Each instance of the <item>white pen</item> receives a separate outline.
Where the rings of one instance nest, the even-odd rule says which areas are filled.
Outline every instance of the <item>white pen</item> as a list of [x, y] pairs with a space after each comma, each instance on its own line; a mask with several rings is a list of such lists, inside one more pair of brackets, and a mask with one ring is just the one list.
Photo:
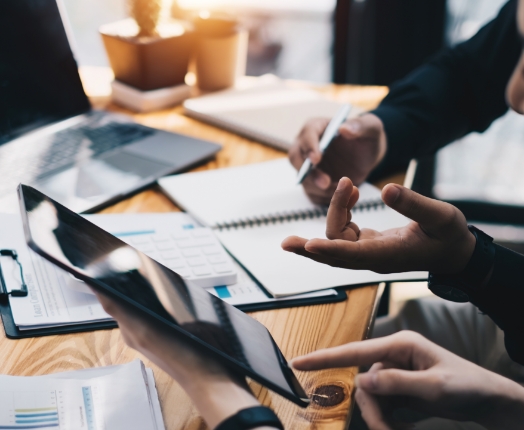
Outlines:
[[[348, 104], [344, 104], [337, 113], [331, 120], [325, 130], [319, 143], [319, 149], [322, 154], [325, 151], [336, 136], [340, 127], [347, 118], [351, 110], [352, 106]], [[297, 185], [301, 184], [313, 167], [309, 157], [304, 162], [298, 173]]]

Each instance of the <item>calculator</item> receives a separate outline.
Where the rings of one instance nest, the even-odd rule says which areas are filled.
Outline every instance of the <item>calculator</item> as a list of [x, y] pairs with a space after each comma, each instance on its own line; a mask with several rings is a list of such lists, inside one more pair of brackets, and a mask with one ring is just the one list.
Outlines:
[[174, 271], [184, 278], [203, 288], [231, 285], [237, 282], [238, 274], [231, 257], [223, 247], [211, 229], [206, 227], [198, 227], [187, 229], [181, 227], [175, 230], [160, 233], [138, 232], [114, 235], [158, 262]]

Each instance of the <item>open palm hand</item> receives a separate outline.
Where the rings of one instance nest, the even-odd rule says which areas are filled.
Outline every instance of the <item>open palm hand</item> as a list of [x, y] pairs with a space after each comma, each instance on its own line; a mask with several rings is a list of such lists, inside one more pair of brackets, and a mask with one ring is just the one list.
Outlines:
[[399, 185], [389, 184], [383, 189], [382, 196], [384, 203], [413, 221], [405, 226], [380, 232], [368, 229], [361, 229], [352, 221], [351, 210], [358, 200], [358, 191], [348, 178], [342, 178], [332, 198], [326, 221], [326, 239], [308, 239], [292, 236], [285, 239], [282, 244], [283, 249], [309, 258], [318, 262], [337, 267], [362, 270], [370, 270], [380, 273], [390, 273], [421, 270], [448, 274], [457, 273], [463, 270], [471, 257], [475, 246], [475, 238], [468, 230], [466, 220], [462, 213], [452, 205], [424, 197]]

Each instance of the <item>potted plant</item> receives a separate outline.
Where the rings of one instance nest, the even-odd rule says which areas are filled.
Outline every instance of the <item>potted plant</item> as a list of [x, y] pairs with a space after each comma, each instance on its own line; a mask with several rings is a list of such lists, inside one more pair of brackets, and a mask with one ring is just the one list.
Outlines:
[[141, 90], [145, 91], [174, 86], [184, 83], [190, 57], [193, 50], [194, 36], [190, 23], [174, 20], [160, 20], [162, 0], [128, 0], [128, 4], [131, 18], [102, 26], [100, 31], [116, 80]]

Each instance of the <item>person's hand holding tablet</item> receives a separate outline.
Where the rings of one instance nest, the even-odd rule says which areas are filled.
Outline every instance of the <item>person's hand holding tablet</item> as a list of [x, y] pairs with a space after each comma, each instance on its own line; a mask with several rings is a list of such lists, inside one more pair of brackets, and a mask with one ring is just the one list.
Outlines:
[[[400, 407], [417, 411], [423, 415], [478, 422], [490, 429], [519, 429], [524, 418], [524, 388], [512, 381], [482, 368], [451, 353], [413, 332], [401, 332], [391, 336], [348, 344], [333, 348], [321, 350], [294, 359], [290, 364], [297, 370], [312, 371], [330, 368], [357, 366], [371, 366], [369, 372], [357, 376], [355, 397], [370, 430], [392, 430], [401, 420], [392, 412]], [[213, 358], [206, 356], [182, 339], [178, 339], [170, 332], [165, 331], [129, 308], [124, 307], [107, 297], [96, 293], [105, 310], [117, 320], [125, 342], [151, 360], [177, 381], [187, 393], [211, 429], [241, 410], [259, 405], [242, 377], [234, 375]], [[275, 427], [256, 427], [257, 430], [273, 430]]]
[[[220, 423], [229, 417], [244, 409], [261, 405], [251, 392], [244, 378], [231, 372], [219, 362], [200, 351], [181, 337], [177, 337], [160, 325], [144, 317], [130, 307], [123, 306], [110, 298], [93, 290], [106, 312], [110, 314], [118, 323], [123, 338], [126, 344], [141, 353], [176, 380], [190, 397], [209, 427], [213, 429]], [[272, 427], [258, 427], [262, 429]]]

